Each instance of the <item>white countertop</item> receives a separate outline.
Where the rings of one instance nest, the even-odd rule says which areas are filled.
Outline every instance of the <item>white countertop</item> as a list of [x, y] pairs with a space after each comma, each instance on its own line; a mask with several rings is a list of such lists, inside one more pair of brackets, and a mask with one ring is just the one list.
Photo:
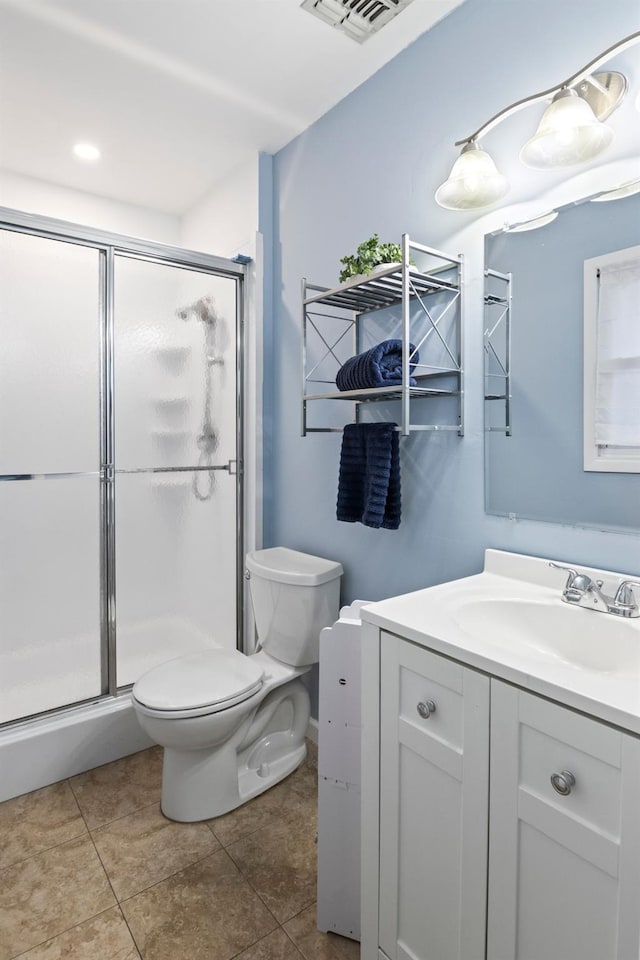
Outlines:
[[[550, 568], [546, 559], [526, 557], [501, 551], [486, 550], [484, 573], [367, 605], [361, 610], [362, 619], [377, 626], [472, 667], [632, 732], [640, 735], [640, 618], [624, 621], [626, 629], [637, 632], [639, 653], [637, 670], [625, 674], [581, 667], [553, 655], [541, 656], [514, 641], [513, 647], [495, 644], [487, 632], [468, 633], [456, 622], [455, 611], [460, 602], [488, 596], [516, 600], [563, 604], [561, 597], [567, 574]], [[592, 632], [609, 619], [620, 620], [612, 615], [582, 608], [568, 609], [570, 616], [585, 618], [585, 628]], [[603, 590], [611, 595], [620, 580], [633, 578], [585, 567], [577, 568], [604, 582]]]

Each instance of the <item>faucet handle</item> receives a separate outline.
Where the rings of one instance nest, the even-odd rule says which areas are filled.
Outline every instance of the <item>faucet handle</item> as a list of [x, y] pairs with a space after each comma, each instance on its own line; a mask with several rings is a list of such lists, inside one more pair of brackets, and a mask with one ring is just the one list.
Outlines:
[[620, 584], [616, 592], [614, 600], [615, 603], [622, 606], [628, 606], [632, 608], [637, 607], [632, 589], [630, 588], [635, 587], [640, 589], [640, 582], [633, 580], [623, 580]]
[[571, 567], [561, 565], [553, 562], [549, 562], [550, 566], [567, 572], [569, 575], [563, 591], [563, 598], [570, 602], [579, 602], [584, 595], [588, 593], [599, 593], [599, 589], [602, 585], [601, 581], [594, 582], [587, 574], [581, 573]]
[[566, 586], [567, 588], [572, 587], [576, 578], [579, 577], [578, 571], [571, 567], [558, 564], [549, 560], [549, 566], [563, 571], [567, 572], [569, 575]]

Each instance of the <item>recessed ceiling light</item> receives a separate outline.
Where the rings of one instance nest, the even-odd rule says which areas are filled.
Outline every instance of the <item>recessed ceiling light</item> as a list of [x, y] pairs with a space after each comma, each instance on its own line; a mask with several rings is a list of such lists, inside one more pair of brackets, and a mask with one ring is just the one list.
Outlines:
[[100, 151], [96, 146], [86, 143], [76, 143], [73, 148], [73, 154], [78, 158], [83, 160], [92, 161], [98, 160], [101, 156]]

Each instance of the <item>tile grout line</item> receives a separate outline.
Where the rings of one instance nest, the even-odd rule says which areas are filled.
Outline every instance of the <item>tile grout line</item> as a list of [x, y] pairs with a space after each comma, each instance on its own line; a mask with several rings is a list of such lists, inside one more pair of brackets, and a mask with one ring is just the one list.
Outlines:
[[[303, 960], [307, 960], [306, 955], [299, 946], [293, 939], [285, 928], [284, 923], [281, 928], [300, 956]], [[309, 907], [305, 907], [300, 913], [304, 912]], [[297, 913], [296, 917], [300, 915]], [[290, 922], [288, 919], [286, 923]], [[296, 918], [292, 917], [291, 920]]]
[[106, 913], [120, 906], [116, 904], [110, 906], [91, 917], [86, 918], [49, 938], [31, 946], [27, 950], [6, 959], [9, 960], [19, 960], [24, 957], [32, 950], [43, 947], [60, 937], [81, 926], [85, 923], [96, 919]]
[[[28, 856], [15, 861], [12, 863], [0, 868], [0, 876], [7, 870], [24, 863], [74, 840], [78, 840], [85, 835], [83, 832], [76, 835], [44, 848]], [[89, 831], [85, 820], [74, 793], [68, 780], [55, 781], [55, 783], [47, 786], [53, 786], [62, 783], [68, 783], [71, 790], [72, 797], [78, 809], [78, 813], [85, 827], [86, 835]], [[20, 796], [28, 796], [28, 793]], [[38, 791], [29, 791], [33, 793]], [[18, 798], [9, 798], [13, 800]], [[6, 803], [11, 801], [2, 801]]]
[[230, 857], [245, 881], [260, 900], [268, 911], [273, 917], [279, 927], [293, 919], [316, 902], [316, 897], [309, 903], [303, 906], [297, 913], [283, 921], [280, 921], [258, 890], [253, 884], [248, 876], [244, 872], [241, 867], [225, 847], [224, 848]]
[[76, 796], [71, 783], [69, 779], [69, 785], [83, 820], [87, 829], [88, 836], [92, 844], [115, 900], [117, 909], [128, 930], [136, 949], [142, 958], [141, 953], [132, 931], [120, 906], [120, 902], [112, 883], [105, 865], [103, 861], [92, 834], [89, 828], [82, 810]]
[[[280, 926], [280, 922], [259, 892], [252, 883], [248, 876], [244, 872], [240, 866], [229, 851], [225, 848], [228, 855], [238, 870], [240, 874], [250, 888], [256, 895], [279, 926]], [[242, 842], [241, 840], [236, 842]]]
[[121, 902], [118, 897], [112, 883], [105, 865], [91, 833], [89, 833], [90, 838], [97, 856], [104, 872], [115, 900], [118, 911], [123, 920], [132, 939], [132, 941], [139, 955], [142, 959], [142, 953], [125, 915], [121, 907]]
[[[282, 930], [292, 944], [293, 942], [281, 924], [279, 926], [254, 942], [243, 948], [227, 960], [237, 960], [245, 951], [252, 949], [270, 937], [279, 930]], [[302, 957], [304, 956], [294, 943], [294, 945]]]
[[[257, 833], [264, 829], [264, 824], [254, 829], [239, 837], [235, 838], [225, 845], [215, 832], [211, 823], [204, 821], [211, 831], [216, 839], [220, 844], [221, 848], [226, 850], [232, 845], [243, 841], [253, 836]], [[268, 814], [275, 820], [279, 820], [281, 819], [278, 815], [272, 814]]]
[[145, 803], [140, 806], [128, 811], [127, 813], [121, 814], [114, 818], [98, 824], [91, 828], [88, 825], [81, 808], [80, 803], [76, 795], [70, 780], [68, 781], [69, 785], [85, 822], [90, 833], [94, 831], [110, 825], [124, 818], [156, 804], [160, 804], [161, 800], [161, 795], [159, 795], [157, 799], [149, 803]]
[[153, 888], [158, 886], [167, 880], [205, 860], [210, 857], [224, 851], [224, 847], [217, 850], [214, 850], [184, 866], [181, 867], [159, 880], [155, 881], [148, 886], [127, 897], [117, 901], [119, 906], [132, 900]]
[[[96, 833], [120, 821], [121, 820], [148, 809], [153, 806], [160, 806], [160, 800], [158, 799], [135, 809], [130, 811], [115, 818], [88, 829], [90, 834]], [[168, 821], [170, 819], [165, 817]]]

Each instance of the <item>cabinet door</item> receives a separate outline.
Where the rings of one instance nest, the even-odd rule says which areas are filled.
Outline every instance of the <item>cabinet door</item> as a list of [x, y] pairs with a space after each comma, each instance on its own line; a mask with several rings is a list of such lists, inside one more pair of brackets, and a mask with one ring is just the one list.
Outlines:
[[[380, 892], [379, 944], [391, 960], [482, 960], [485, 952], [488, 792], [489, 679], [391, 634], [381, 634]], [[431, 700], [436, 709], [426, 718], [423, 706]]]
[[[491, 769], [488, 939], [487, 960], [539, 960], [550, 957], [589, 960], [637, 960], [639, 953], [638, 923], [640, 898], [640, 743], [636, 738], [498, 681], [491, 680]], [[552, 787], [551, 776], [563, 777], [555, 782], [561, 793]]]

